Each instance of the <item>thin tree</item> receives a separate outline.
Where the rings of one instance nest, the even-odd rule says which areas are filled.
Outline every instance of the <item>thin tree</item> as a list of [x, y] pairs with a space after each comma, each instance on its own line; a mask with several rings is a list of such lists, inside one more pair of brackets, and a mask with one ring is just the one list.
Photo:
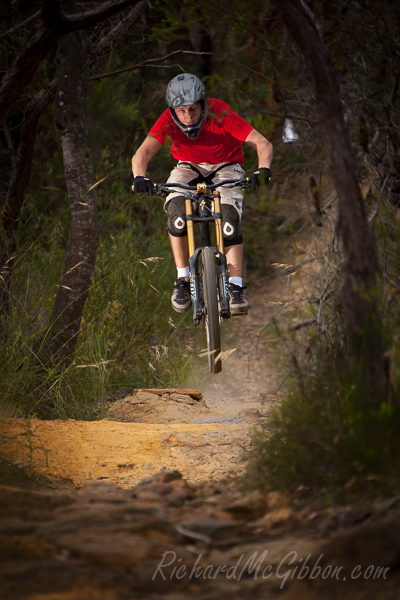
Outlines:
[[354, 160], [342, 110], [340, 91], [332, 60], [329, 52], [303, 3], [298, 0], [280, 0], [276, 4], [286, 26], [304, 57], [315, 86], [316, 99], [320, 115], [330, 148], [332, 174], [339, 201], [339, 217], [338, 228], [344, 251], [343, 284], [341, 291], [341, 301], [354, 361], [362, 368], [365, 386], [369, 391], [369, 399], [372, 404], [378, 403], [386, 386], [382, 338], [376, 298], [378, 259], [374, 237], [369, 225], [365, 206], [357, 180]]
[[15, 157], [5, 202], [0, 215], [0, 229], [1, 233], [0, 242], [0, 313], [7, 313], [9, 306], [9, 289], [13, 266], [16, 256], [16, 234], [18, 227], [20, 212], [24, 201], [25, 191], [29, 181], [38, 121], [43, 111], [54, 97], [55, 83], [38, 93], [28, 104], [25, 110], [20, 129], [20, 140]]
[[64, 172], [71, 213], [71, 221], [68, 241], [63, 264], [62, 275], [54, 305], [50, 329], [47, 333], [47, 341], [46, 346], [58, 360], [64, 360], [72, 355], [75, 347], [83, 310], [96, 260], [99, 237], [99, 230], [94, 183], [94, 175], [90, 151], [87, 144], [86, 99], [88, 80], [88, 68], [86, 48], [79, 33], [71, 33], [59, 40], [58, 47], [58, 84], [55, 105], [55, 128], [61, 144], [63, 154]]

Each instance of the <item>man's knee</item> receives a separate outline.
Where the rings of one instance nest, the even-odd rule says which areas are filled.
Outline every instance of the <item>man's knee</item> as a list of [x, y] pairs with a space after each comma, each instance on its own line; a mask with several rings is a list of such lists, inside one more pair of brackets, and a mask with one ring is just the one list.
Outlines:
[[237, 210], [231, 205], [227, 204], [222, 204], [221, 208], [223, 223], [223, 232], [224, 242], [225, 246], [230, 246], [240, 244], [243, 242], [242, 230], [241, 228], [239, 214]]
[[171, 235], [175, 237], [182, 237], [187, 235], [186, 219], [185, 208], [185, 201], [184, 197], [180, 196], [171, 199], [168, 203], [166, 207], [166, 211], [168, 215], [168, 230]]

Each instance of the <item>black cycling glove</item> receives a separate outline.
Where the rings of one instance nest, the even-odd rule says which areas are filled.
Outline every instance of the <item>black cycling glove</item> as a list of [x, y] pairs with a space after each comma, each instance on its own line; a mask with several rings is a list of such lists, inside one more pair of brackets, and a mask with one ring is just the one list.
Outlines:
[[132, 191], [136, 193], [146, 193], [150, 196], [153, 195], [153, 185], [152, 181], [148, 178], [143, 176], [136, 176], [134, 179], [132, 187]]
[[261, 185], [268, 184], [271, 174], [270, 168], [266, 168], [262, 167], [255, 171], [251, 177], [252, 189], [255, 189]]

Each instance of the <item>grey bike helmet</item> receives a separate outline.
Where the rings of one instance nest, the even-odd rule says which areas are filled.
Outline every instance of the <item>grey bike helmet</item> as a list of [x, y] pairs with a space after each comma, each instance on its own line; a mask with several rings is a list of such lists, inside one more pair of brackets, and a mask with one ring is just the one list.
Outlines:
[[[204, 85], [197, 76], [189, 73], [176, 75], [168, 84], [166, 92], [166, 101], [173, 119], [176, 124], [183, 132], [187, 136], [192, 139], [196, 139], [199, 135], [207, 115], [207, 101], [206, 90]], [[195, 125], [185, 126], [179, 120], [174, 110], [181, 106], [197, 104], [197, 102], [201, 102], [202, 110], [199, 121]]]

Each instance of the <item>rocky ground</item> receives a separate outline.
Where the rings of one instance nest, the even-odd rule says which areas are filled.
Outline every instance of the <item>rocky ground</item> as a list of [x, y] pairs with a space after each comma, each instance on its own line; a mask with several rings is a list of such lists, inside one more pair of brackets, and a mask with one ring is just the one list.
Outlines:
[[[0, 474], [0, 598], [15, 600], [134, 600], [182, 600], [193, 597], [200, 600], [337, 599], [399, 599], [400, 531], [400, 498], [360, 502], [357, 506], [315, 510], [275, 491], [266, 494], [239, 486], [239, 478], [245, 468], [245, 453], [250, 444], [252, 429], [280, 399], [283, 375], [279, 367], [279, 345], [268, 325], [278, 313], [288, 315], [304, 292], [301, 269], [289, 276], [287, 266], [280, 264], [262, 279], [253, 282], [250, 291], [251, 311], [247, 317], [232, 319], [224, 333], [225, 358], [221, 375], [210, 375], [206, 368], [182, 390], [137, 390], [110, 405], [106, 419], [94, 422], [24, 420], [5, 418], [0, 421], [0, 450], [2, 468]], [[289, 260], [300, 261], [309, 256], [299, 240]]]
[[288, 498], [276, 492], [239, 491], [227, 479], [211, 485], [192, 486], [175, 470], [154, 475], [127, 489], [99, 480], [85, 483], [77, 489], [46, 481], [0, 484], [0, 598], [12, 600], [130, 600], [138, 598], [149, 600], [185, 600], [190, 597], [206, 600], [265, 600], [279, 598], [284, 600], [375, 599], [395, 600], [399, 598], [400, 498], [356, 507], [343, 507], [320, 512], [294, 508]]

